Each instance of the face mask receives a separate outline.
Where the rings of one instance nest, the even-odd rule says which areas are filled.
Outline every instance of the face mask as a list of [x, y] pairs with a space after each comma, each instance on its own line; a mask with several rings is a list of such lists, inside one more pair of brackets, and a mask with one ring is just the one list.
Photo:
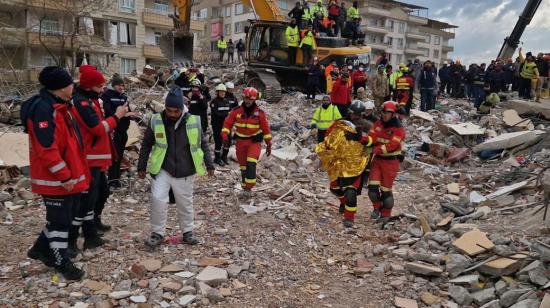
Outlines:
[[359, 71], [363, 72], [361, 71], [364, 71], [364, 69], [365, 68], [361, 67], [360, 66]]

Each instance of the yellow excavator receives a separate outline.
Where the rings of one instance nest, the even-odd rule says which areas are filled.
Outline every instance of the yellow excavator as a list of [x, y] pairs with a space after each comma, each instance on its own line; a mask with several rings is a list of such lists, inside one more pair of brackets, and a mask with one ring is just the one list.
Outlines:
[[[246, 37], [246, 55], [248, 62], [245, 72], [245, 81], [247, 85], [257, 88], [268, 102], [278, 102], [282, 96], [282, 87], [304, 88], [307, 80], [307, 70], [302, 64], [302, 52], [298, 50], [296, 66], [289, 66], [287, 62], [287, 45], [285, 31], [288, 25], [275, 0], [240, 0], [244, 5], [252, 8], [256, 16], [255, 20], [249, 20], [249, 26], [245, 27]], [[174, 16], [176, 30], [167, 37], [167, 43], [160, 47], [168, 58], [177, 63], [181, 62], [192, 61], [193, 43], [193, 35], [190, 30], [192, 0], [172, 0], [177, 10], [177, 16]], [[361, 63], [369, 66], [371, 48], [366, 46], [351, 46], [349, 38], [319, 37], [316, 40], [317, 48], [314, 52], [314, 56], [318, 57], [321, 64], [327, 65], [334, 59], [340, 64], [350, 63], [354, 65]]]

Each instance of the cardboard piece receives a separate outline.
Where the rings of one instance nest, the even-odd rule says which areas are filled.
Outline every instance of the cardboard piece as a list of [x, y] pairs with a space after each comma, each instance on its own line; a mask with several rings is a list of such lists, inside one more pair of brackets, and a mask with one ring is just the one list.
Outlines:
[[473, 135], [481, 135], [485, 134], [486, 129], [479, 126], [475, 124], [468, 122], [469, 123], [450, 124], [446, 124], [447, 127], [452, 131], [462, 136]]
[[480, 266], [477, 270], [482, 273], [496, 277], [510, 275], [518, 271], [523, 265], [528, 255], [524, 254], [516, 254], [509, 257], [509, 258], [505, 257], [499, 258], [484, 264]]
[[470, 256], [474, 256], [484, 252], [493, 248], [494, 244], [489, 240], [485, 233], [478, 230], [473, 230], [464, 234], [459, 238], [452, 243], [453, 246], [460, 251]]
[[544, 132], [536, 130], [534, 131], [523, 131], [510, 133], [506, 133], [498, 136], [494, 138], [489, 139], [482, 143], [475, 146], [472, 150], [476, 153], [486, 150], [498, 150], [512, 148], [517, 146], [531, 141], [537, 138], [537, 134], [544, 133]]
[[0, 136], [0, 165], [11, 166], [15, 165], [20, 168], [24, 167], [29, 166], [29, 154], [28, 135], [24, 133], [6, 133]]
[[534, 130], [534, 126], [531, 120], [529, 119], [522, 119], [519, 115], [517, 111], [512, 109], [508, 109], [510, 110], [505, 110], [503, 113], [503, 119], [506, 125], [512, 127], [516, 127], [529, 130]]

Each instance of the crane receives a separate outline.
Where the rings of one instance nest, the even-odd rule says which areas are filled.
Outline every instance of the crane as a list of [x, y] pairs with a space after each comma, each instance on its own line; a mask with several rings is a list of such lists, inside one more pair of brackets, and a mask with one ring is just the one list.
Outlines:
[[512, 58], [519, 43], [525, 29], [530, 23], [542, 1], [543, 0], [528, 0], [528, 1], [513, 30], [510, 36], [506, 37], [497, 57], [503, 59], [508, 59]]

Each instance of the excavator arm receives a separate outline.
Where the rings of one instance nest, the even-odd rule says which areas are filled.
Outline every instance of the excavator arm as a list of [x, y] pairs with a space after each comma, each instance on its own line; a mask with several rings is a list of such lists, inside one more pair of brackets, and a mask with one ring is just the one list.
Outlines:
[[172, 0], [173, 4], [177, 11], [177, 16], [176, 16], [179, 21], [179, 26], [177, 27], [177, 31], [187, 36], [190, 32], [191, 14], [191, 9], [193, 4], [193, 0]]
[[506, 38], [502, 46], [498, 55], [498, 58], [505, 59], [510, 59], [514, 55], [515, 51], [519, 44], [524, 31], [527, 26], [531, 21], [537, 10], [542, 1], [543, 0], [529, 0], [526, 5], [526, 6], [514, 28], [510, 36]]
[[256, 15], [257, 19], [267, 21], [284, 21], [285, 19], [280, 10], [277, 1], [273, 0], [240, 0], [243, 4], [252, 8]]

